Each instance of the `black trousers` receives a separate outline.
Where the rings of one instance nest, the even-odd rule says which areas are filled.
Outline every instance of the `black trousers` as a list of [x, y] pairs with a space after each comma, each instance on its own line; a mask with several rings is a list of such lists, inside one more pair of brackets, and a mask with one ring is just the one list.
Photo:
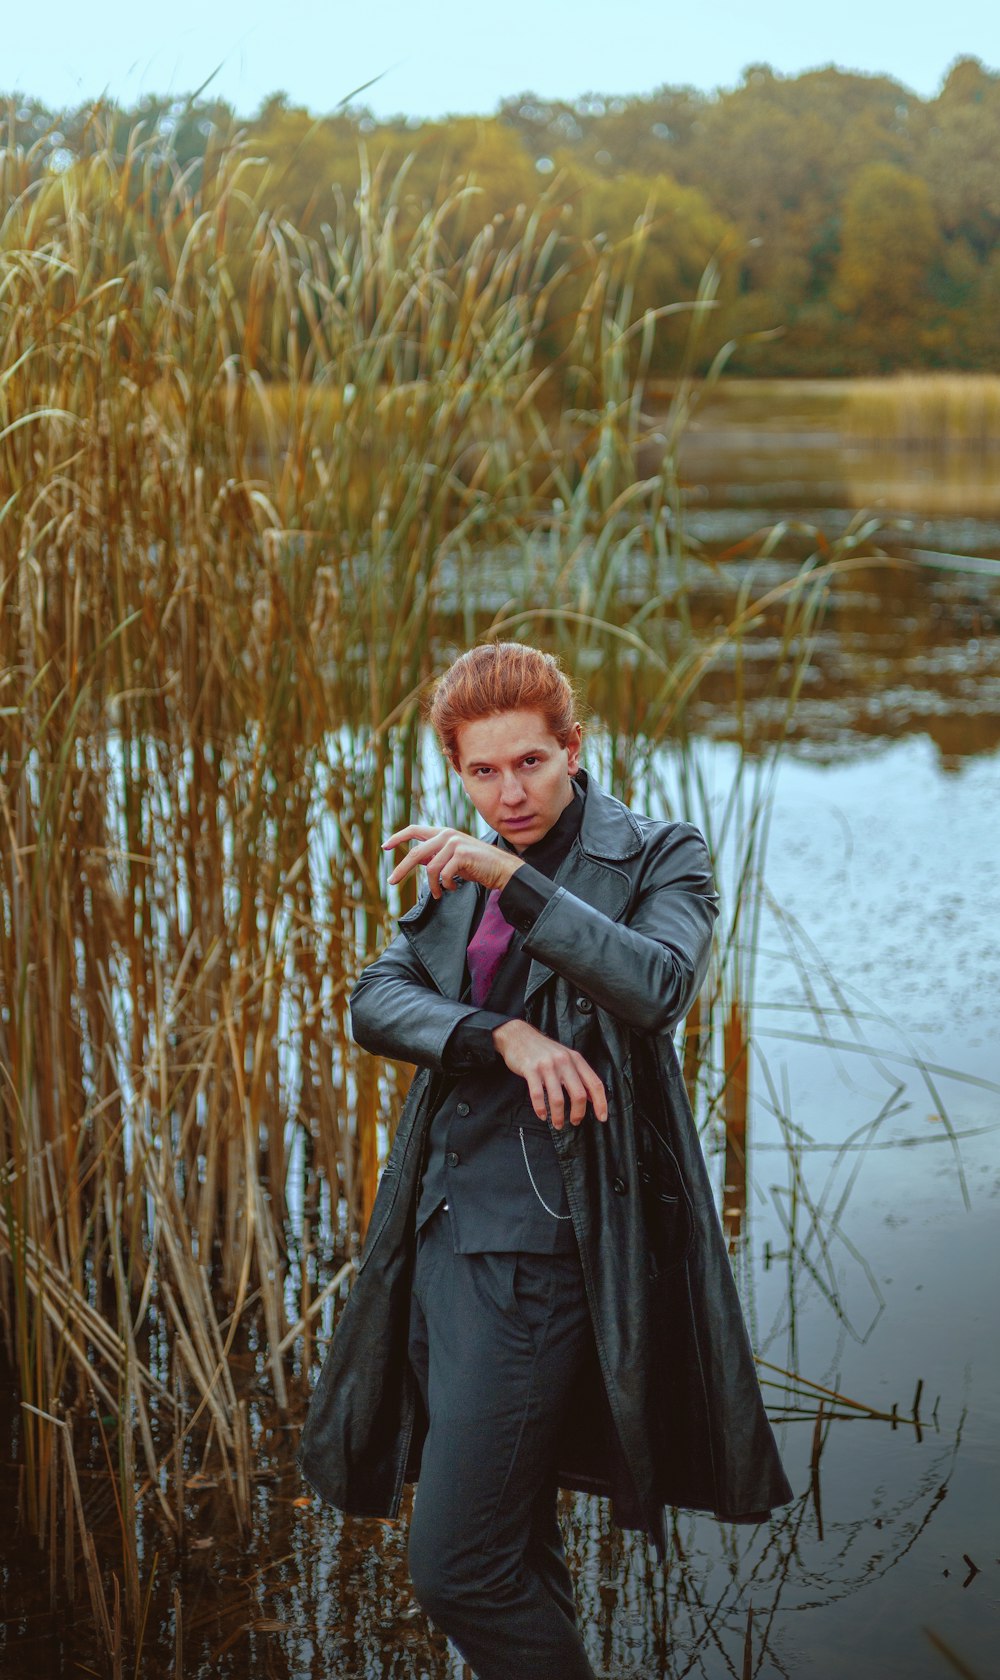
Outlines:
[[409, 1536], [409, 1566], [415, 1594], [428, 1615], [445, 1632], [480, 1680], [595, 1680], [577, 1628], [571, 1584], [557, 1518], [555, 1470], [558, 1439], [584, 1365], [592, 1334], [578, 1254], [454, 1253], [448, 1219], [439, 1211], [419, 1232], [410, 1323], [410, 1357], [430, 1418]]

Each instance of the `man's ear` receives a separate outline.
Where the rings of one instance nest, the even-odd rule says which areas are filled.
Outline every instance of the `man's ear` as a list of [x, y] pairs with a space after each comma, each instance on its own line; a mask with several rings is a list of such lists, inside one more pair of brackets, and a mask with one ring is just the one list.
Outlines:
[[574, 775], [579, 766], [579, 757], [582, 741], [582, 725], [577, 721], [573, 726], [567, 738], [566, 747], [568, 754], [568, 770], [570, 775]]

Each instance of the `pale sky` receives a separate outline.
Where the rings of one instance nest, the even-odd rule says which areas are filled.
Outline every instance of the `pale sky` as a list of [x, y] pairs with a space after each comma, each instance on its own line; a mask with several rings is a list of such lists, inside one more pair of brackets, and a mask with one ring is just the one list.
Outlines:
[[503, 97], [526, 91], [570, 99], [589, 91], [613, 94], [648, 92], [662, 83], [689, 83], [704, 90], [733, 86], [748, 63], [765, 61], [786, 74], [831, 63], [850, 69], [891, 74], [925, 97], [936, 91], [948, 66], [959, 56], [978, 55], [991, 69], [1000, 66], [1000, 6], [996, 0], [953, 0], [944, 6], [915, 0], [843, 0], [815, 9], [799, 0], [709, 0], [507, 0], [495, 7], [458, 0], [325, 0], [173, 0], [169, 7], [137, 5], [136, 0], [50, 1], [37, 12], [19, 0], [1, 0], [0, 92], [31, 94], [57, 106], [74, 105], [105, 93], [129, 104], [145, 93], [187, 94], [212, 76], [211, 90], [249, 116], [269, 93], [281, 89], [317, 114], [329, 111], [365, 81], [381, 78], [362, 98], [379, 115], [437, 116], [452, 112], [491, 112]]

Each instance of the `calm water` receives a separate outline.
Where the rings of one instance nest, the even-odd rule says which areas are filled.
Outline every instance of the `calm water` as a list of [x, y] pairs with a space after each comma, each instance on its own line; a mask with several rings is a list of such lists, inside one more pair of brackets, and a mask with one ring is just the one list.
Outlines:
[[[769, 1369], [767, 1393], [797, 1500], [767, 1526], [736, 1530], [681, 1514], [668, 1567], [659, 1569], [642, 1541], [613, 1532], [600, 1501], [566, 1500], [565, 1518], [587, 1636], [597, 1666], [612, 1676], [742, 1676], [748, 1628], [752, 1675], [800, 1680], [928, 1680], [954, 1672], [927, 1629], [984, 1678], [995, 1674], [1000, 1584], [1000, 1312], [997, 1301], [1000, 1194], [1000, 1058], [996, 1018], [1000, 979], [1000, 564], [968, 575], [923, 559], [913, 570], [861, 572], [836, 591], [817, 645], [813, 672], [776, 785], [768, 874], [774, 905], [765, 918], [756, 969], [749, 1192], [737, 1262], [756, 1345], [763, 1360], [881, 1413], [897, 1408], [897, 1424], [839, 1406], [816, 1427], [817, 1396], [795, 1399]], [[202, 1676], [445, 1680], [462, 1672], [410, 1603], [405, 1574], [405, 1525], [348, 1522], [306, 1500], [290, 1465], [297, 1426], [256, 1418], [258, 1536], [246, 1545], [231, 1534], [224, 1490], [193, 1491], [186, 1557], [159, 1560], [162, 1583], [180, 1581], [187, 1680]], [[694, 534], [715, 552], [789, 511], [836, 533], [877, 466], [844, 461], [816, 443], [799, 455], [768, 442], [757, 451], [690, 453]], [[1000, 563], [989, 485], [968, 494], [968, 514], [909, 463], [883, 479], [913, 528], [895, 535], [896, 552], [961, 553]], [[11, 1605], [0, 1673], [20, 1677], [87, 1673], [87, 1635], [54, 1628], [46, 1612], [15, 1615]], [[721, 801], [734, 772], [722, 675], [698, 721], [707, 783]], [[172, 1674], [174, 1614], [168, 1591], [154, 1600], [143, 1674]], [[709, 1139], [713, 1169], [722, 1181], [721, 1139]], [[710, 612], [713, 574], [706, 567], [703, 597]]]

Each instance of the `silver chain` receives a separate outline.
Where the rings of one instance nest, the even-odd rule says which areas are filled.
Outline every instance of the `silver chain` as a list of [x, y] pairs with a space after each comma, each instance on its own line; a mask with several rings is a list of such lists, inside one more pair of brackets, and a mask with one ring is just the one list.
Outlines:
[[549, 1207], [539, 1191], [530, 1166], [524, 1136], [524, 1128], [522, 1124], [518, 1129], [524, 1161], [530, 1182], [535, 1195], [545, 1211], [552, 1217], [558, 1220], [566, 1221], [572, 1218], [571, 1214], [562, 1215]]

